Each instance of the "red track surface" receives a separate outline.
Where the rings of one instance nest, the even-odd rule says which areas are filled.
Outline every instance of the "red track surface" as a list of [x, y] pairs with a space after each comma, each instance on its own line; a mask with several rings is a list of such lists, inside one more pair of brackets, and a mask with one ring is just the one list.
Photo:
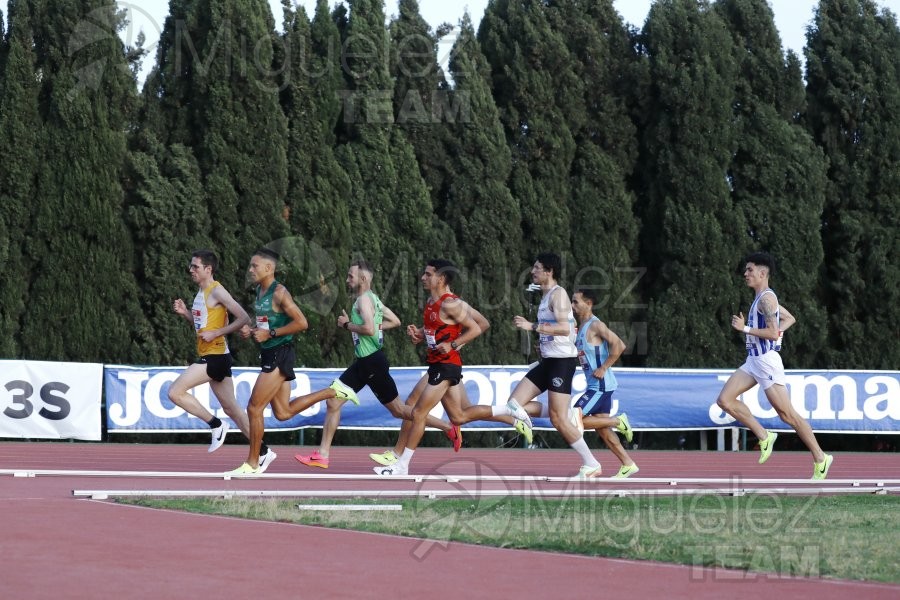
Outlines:
[[[187, 597], [348, 598], [426, 595], [433, 597], [505, 597], [549, 589], [558, 598], [607, 597], [624, 594], [640, 598], [722, 598], [724, 594], [784, 593], [793, 597], [840, 598], [900, 598], [900, 586], [817, 579], [787, 578], [738, 571], [482, 547], [458, 543], [432, 543], [417, 539], [136, 508], [113, 503], [73, 498], [72, 490], [294, 490], [395, 490], [434, 485], [436, 489], [459, 488], [460, 484], [384, 481], [263, 478], [252, 480], [62, 476], [15, 477], [0, 474], [0, 598], [183, 598]], [[245, 459], [246, 447], [229, 444], [211, 456], [198, 446], [48, 443], [0, 443], [0, 469], [200, 472], [225, 472]], [[640, 488], [642, 477], [690, 478], [807, 478], [812, 470], [809, 454], [776, 452], [765, 466], [756, 465], [756, 453], [678, 452], [633, 452], [642, 472], [619, 486]], [[412, 473], [567, 476], [578, 470], [579, 461], [572, 451], [483, 450], [465, 449], [458, 455], [443, 449], [421, 449], [413, 461]], [[896, 454], [838, 454], [828, 477], [900, 479], [900, 457]], [[329, 473], [371, 474], [370, 448], [335, 448]], [[268, 474], [313, 472], [292, 459], [298, 448], [282, 447]], [[466, 483], [467, 489], [518, 489], [524, 484], [503, 481]], [[616, 470], [610, 453], [599, 453], [607, 473]], [[561, 487], [557, 484], [539, 484], [538, 488]]]

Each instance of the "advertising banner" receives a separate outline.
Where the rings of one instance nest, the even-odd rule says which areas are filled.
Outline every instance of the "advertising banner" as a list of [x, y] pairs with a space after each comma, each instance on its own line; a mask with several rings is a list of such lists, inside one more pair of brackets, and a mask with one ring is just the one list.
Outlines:
[[101, 411], [103, 364], [0, 360], [0, 438], [101, 440]]
[[[900, 373], [879, 371], [787, 371], [787, 386], [792, 405], [818, 432], [900, 432]], [[616, 368], [619, 387], [613, 398], [612, 414], [627, 412], [633, 427], [640, 430], [712, 429], [734, 426], [734, 421], [717, 406], [715, 399], [732, 370], [681, 370]], [[175, 432], [207, 429], [207, 425], [171, 403], [167, 396], [168, 387], [181, 372], [181, 368], [106, 366], [105, 371], [107, 423], [109, 432]], [[525, 366], [502, 367], [477, 366], [464, 368], [464, 381], [468, 398], [473, 404], [504, 405], [517, 382], [528, 372]], [[354, 429], [396, 429], [400, 425], [367, 389], [360, 392], [361, 406], [346, 404], [342, 412], [341, 426]], [[292, 397], [327, 387], [342, 369], [296, 369], [297, 378], [292, 384]], [[287, 422], [277, 421], [269, 407], [265, 414], [266, 429], [294, 429], [322, 426], [326, 406], [320, 402]], [[790, 430], [777, 416], [761, 390], [756, 386], [741, 397], [766, 428], [783, 431]], [[245, 407], [259, 370], [255, 368], [234, 368], [234, 381], [238, 403]], [[425, 368], [392, 368], [402, 401], [425, 372]], [[193, 390], [194, 396], [220, 418], [227, 418], [207, 384]], [[479, 421], [463, 427], [474, 430], [508, 427], [504, 424]], [[585, 389], [585, 378], [579, 371], [574, 379], [573, 400]], [[548, 419], [536, 419], [536, 428], [552, 428]], [[443, 408], [439, 404], [431, 414], [446, 419]], [[537, 399], [546, 403], [546, 394]]]

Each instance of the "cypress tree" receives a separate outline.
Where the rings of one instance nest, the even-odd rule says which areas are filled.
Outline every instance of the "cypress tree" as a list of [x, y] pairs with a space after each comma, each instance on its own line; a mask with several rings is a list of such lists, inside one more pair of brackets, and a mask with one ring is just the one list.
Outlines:
[[[13, 308], [6, 306], [6, 298], [0, 298], [0, 335], [4, 340], [0, 345], [0, 357], [9, 357], [15, 355], [15, 348], [12, 338], [12, 331], [9, 324], [15, 319], [9, 314]], [[5, 18], [2, 10], [0, 10], [0, 100], [4, 95], [6, 72], [6, 57], [8, 50], [8, 46], [5, 33]], [[9, 261], [9, 247], [10, 243], [6, 216], [3, 210], [0, 214], [0, 272], [6, 272]], [[0, 182], [0, 196], [4, 195], [4, 182]], [[0, 119], [2, 119], [2, 110], [0, 110]], [[0, 149], [4, 142], [0, 141]], [[2, 206], [7, 205], [3, 201]], [[7, 284], [8, 288], [12, 286]]]
[[[288, 235], [288, 228], [283, 215], [287, 188], [287, 123], [279, 103], [278, 86], [273, 73], [274, 22], [266, 0], [205, 0], [197, 3], [198, 19], [208, 19], [215, 38], [203, 39], [201, 56], [211, 56], [208, 70], [194, 80], [193, 101], [199, 102], [198, 125], [201, 139], [195, 150], [204, 178], [207, 204], [212, 223], [212, 235], [227, 266], [241, 274], [231, 281], [243, 282], [244, 269], [254, 249]], [[221, 40], [221, 53], [215, 40]]]
[[[281, 99], [288, 122], [289, 147], [287, 203], [296, 250], [306, 257], [303, 271], [306, 285], [294, 292], [303, 294], [299, 301], [318, 344], [305, 344], [297, 360], [311, 367], [343, 363], [351, 358], [343, 336], [335, 329], [334, 320], [347, 305], [344, 281], [350, 249], [349, 213], [345, 199], [349, 193], [349, 178], [335, 159], [329, 136], [333, 137], [334, 117], [331, 111], [324, 112], [317, 96], [325, 91], [334, 80], [331, 74], [338, 64], [330, 61], [327, 54], [317, 55], [312, 49], [310, 24], [302, 6], [295, 12], [285, 5], [284, 37], [289, 67], [284, 70]], [[332, 84], [332, 103], [336, 104], [335, 89]]]
[[[336, 150], [336, 158], [345, 167], [351, 183], [349, 202], [353, 250], [371, 260], [381, 275], [379, 286], [385, 300], [406, 323], [418, 318], [416, 301], [421, 295], [416, 274], [420, 270], [424, 252], [432, 247], [432, 206], [411, 146], [403, 134], [393, 126], [393, 86], [387, 66], [387, 32], [385, 28], [383, 6], [381, 0], [350, 0], [349, 19], [344, 27], [344, 66], [345, 86], [341, 140], [345, 142]], [[413, 349], [406, 344], [395, 346], [398, 357], [397, 364], [418, 362]]]
[[[655, 366], [684, 367], [730, 366], [737, 353], [733, 332], [729, 330], [729, 316], [738, 312], [746, 299], [732, 270], [741, 257], [743, 221], [733, 208], [725, 175], [735, 147], [732, 105], [736, 83], [731, 39], [720, 18], [705, 3], [692, 0], [660, 0], [652, 6], [645, 26], [650, 78], [642, 136], [642, 157], [638, 172], [644, 183], [638, 209], [642, 219], [642, 264], [648, 268], [644, 291], [651, 298], [648, 316], [649, 363]], [[685, 344], [684, 332], [691, 332], [691, 344]]]
[[[154, 353], [145, 358], [149, 362], [164, 364], [180, 364], [194, 359], [196, 352], [195, 337], [170, 307], [174, 298], [191, 299], [196, 292], [186, 270], [191, 253], [198, 249], [211, 249], [222, 259], [222, 252], [213, 240], [211, 220], [208, 213], [202, 174], [194, 150], [198, 138], [191, 126], [190, 75], [193, 65], [171, 60], [192, 56], [185, 47], [193, 43], [192, 33], [187, 30], [189, 2], [170, 2], [171, 14], [167, 17], [157, 49], [156, 62], [145, 81], [136, 128], [129, 141], [129, 154], [126, 166], [126, 219], [135, 244], [136, 274], [141, 290], [141, 304], [155, 334]], [[223, 259], [215, 275], [229, 287], [236, 271], [244, 265], [227, 264]], [[240, 289], [228, 288], [240, 300]], [[173, 65], [185, 66], [184, 71], [173, 69]]]
[[806, 109], [806, 95], [805, 84], [803, 80], [803, 67], [800, 57], [792, 50], [788, 50], [786, 54], [782, 84], [779, 89], [780, 94], [776, 102], [779, 112], [784, 119], [796, 123], [802, 123], [802, 116]]
[[1, 94], [4, 83], [6, 66], [6, 56], [8, 49], [8, 44], [5, 32], [5, 24], [6, 20], [3, 11], [0, 9], [0, 92]]
[[798, 319], [799, 325], [792, 330], [783, 350], [794, 366], [816, 367], [816, 356], [825, 345], [825, 330], [817, 324], [824, 322], [825, 314], [815, 294], [823, 256], [819, 227], [823, 203], [826, 163], [821, 151], [793, 116], [798, 109], [795, 91], [803, 86], [791, 56], [785, 61], [772, 12], [765, 0], [719, 0], [714, 8], [725, 20], [734, 41], [739, 74], [735, 91], [734, 113], [738, 130], [737, 148], [728, 171], [734, 206], [743, 215], [747, 229], [743, 246], [747, 250], [763, 249], [773, 253], [778, 263], [778, 275], [772, 281], [780, 298]]
[[22, 0], [11, 0], [8, 5], [10, 29], [0, 44], [0, 127], [3, 133], [0, 139], [0, 198], [0, 269], [4, 274], [5, 283], [0, 289], [0, 356], [11, 358], [19, 356], [20, 320], [24, 313], [30, 281], [29, 266], [30, 262], [23, 253], [26, 234], [30, 229], [32, 209], [37, 200], [36, 185], [42, 159], [40, 155], [42, 125], [38, 109], [40, 82], [34, 75], [38, 72], [34, 50], [35, 40], [32, 25], [32, 6]]
[[636, 59], [628, 33], [611, 1], [565, 0], [553, 3], [547, 13], [551, 26], [565, 41], [572, 58], [572, 68], [581, 85], [582, 95], [571, 100], [564, 115], [575, 139], [576, 151], [570, 171], [571, 191], [568, 201], [571, 218], [570, 246], [572, 259], [573, 287], [593, 286], [600, 287], [601, 299], [597, 309], [603, 320], [615, 328], [629, 344], [628, 353], [640, 356], [646, 349], [642, 325], [633, 321], [633, 308], [636, 303], [632, 290], [641, 270], [636, 269], [638, 225], [634, 212], [634, 194], [627, 189], [627, 178], [633, 170], [637, 156], [637, 130], [628, 113], [623, 83], [631, 70]]
[[161, 38], [158, 64], [153, 93], [159, 100], [153, 120], [163, 130], [155, 132], [166, 146], [179, 143], [191, 148], [198, 161], [204, 186], [204, 201], [210, 217], [213, 248], [222, 258], [227, 270], [221, 274], [226, 287], [245, 283], [245, 267], [254, 248], [287, 236], [288, 229], [284, 214], [287, 179], [286, 148], [287, 124], [279, 102], [278, 84], [274, 71], [274, 22], [268, 5], [264, 0], [238, 1], [185, 0], [172, 3]]
[[513, 167], [509, 187], [521, 205], [523, 237], [529, 242], [530, 254], [549, 249], [565, 255], [569, 245], [570, 218], [567, 201], [570, 195], [569, 175], [576, 148], [574, 137], [565, 115], [571, 115], [583, 93], [582, 84], [574, 70], [570, 54], [561, 35], [552, 30], [546, 15], [544, 3], [537, 0], [516, 1], [498, 0], [488, 5], [479, 29], [478, 38], [492, 70], [492, 88], [512, 153]]
[[203, 190], [199, 168], [191, 150], [179, 143], [167, 148], [148, 130], [136, 133], [126, 166], [126, 193], [128, 200], [126, 216], [135, 246], [136, 266], [135, 274], [139, 283], [141, 305], [154, 333], [153, 352], [143, 359], [150, 364], [181, 364], [196, 357], [196, 338], [180, 317], [172, 311], [172, 300], [182, 298], [189, 304], [196, 290], [188, 275], [187, 267], [193, 250], [211, 247], [209, 217], [202, 202]]
[[210, 35], [208, 22], [199, 19], [195, 6], [199, 0], [170, 0], [169, 13], [164, 22], [157, 48], [156, 62], [145, 82], [144, 89], [145, 100], [140, 117], [142, 129], [149, 130], [165, 145], [179, 143], [191, 149], [200, 144], [201, 128], [195, 125], [198, 118], [198, 108], [191, 101], [196, 78], [204, 73], [210, 58], [201, 52], [200, 42]]
[[336, 144], [336, 134], [343, 110], [340, 93], [345, 87], [342, 69], [342, 37], [336, 21], [341, 18], [343, 6], [336, 6], [334, 15], [329, 11], [328, 0], [317, 0], [316, 9], [310, 28], [310, 55], [312, 63], [309, 73], [315, 84], [312, 88], [315, 110], [321, 124], [321, 132], [326, 143], [332, 147]]
[[[39, 109], [45, 135], [39, 151], [42, 167], [36, 176], [34, 222], [41, 225], [27, 239], [25, 252], [31, 262], [32, 284], [28, 294], [28, 310], [22, 318], [21, 355], [32, 359], [105, 361], [142, 360], [151, 339], [137, 301], [137, 286], [132, 273], [132, 247], [122, 219], [122, 172], [126, 153], [125, 134], [136, 99], [135, 83], [116, 31], [120, 23], [113, 5], [104, 0], [59, 0], [51, 5], [36, 1], [29, 3], [42, 88]], [[55, 324], [48, 334], [48, 323]]]
[[467, 105], [466, 117], [447, 125], [450, 140], [448, 165], [449, 173], [446, 195], [442, 202], [447, 208], [446, 220], [459, 244], [465, 283], [466, 299], [492, 322], [493, 326], [468, 352], [470, 362], [487, 364], [520, 363], [522, 359], [519, 333], [508, 324], [512, 314], [522, 314], [521, 297], [518, 275], [523, 267], [520, 208], [506, 186], [511, 169], [511, 156], [490, 87], [490, 68], [480, 49], [470, 17], [466, 13], [461, 22], [458, 36], [451, 53], [449, 67], [455, 87], [450, 98], [456, 105]]
[[900, 36], [896, 16], [887, 10], [880, 11], [872, 0], [821, 0], [807, 34], [807, 125], [817, 143], [821, 145], [829, 162], [828, 177], [822, 221], [822, 241], [825, 255], [822, 292], [828, 315], [829, 350], [824, 366], [838, 368], [894, 369], [900, 362], [900, 347], [897, 343], [900, 318], [900, 268], [896, 258], [900, 253], [900, 239], [897, 235], [900, 210], [900, 61]]
[[450, 102], [449, 88], [437, 61], [437, 38], [419, 12], [419, 3], [415, 0], [400, 0], [397, 17], [390, 25], [391, 49], [391, 75], [394, 80], [393, 106], [396, 126], [404, 132], [414, 150], [417, 163], [438, 213], [443, 214], [446, 209], [441, 203], [447, 178], [446, 167], [449, 160], [446, 148], [451, 123], [467, 115], [460, 113], [467, 108]]
[[[201, 197], [193, 200], [209, 216], [208, 240], [224, 266], [216, 277], [247, 307], [251, 302], [250, 292], [244, 295], [247, 262], [254, 249], [269, 243], [290, 254], [285, 241], [289, 233], [287, 204], [287, 123], [280, 101], [275, 49], [277, 40], [271, 11], [266, 0], [177, 0], [170, 3], [170, 12], [160, 38], [157, 66], [146, 85], [148, 102], [145, 126], [175, 155], [187, 161], [182, 172], [188, 174], [190, 161], [196, 160], [203, 189]], [[280, 279], [296, 277], [300, 266], [293, 254], [281, 263]], [[250, 343], [236, 340], [232, 347], [239, 361], [250, 360], [255, 351]], [[193, 214], [197, 205], [183, 208]]]

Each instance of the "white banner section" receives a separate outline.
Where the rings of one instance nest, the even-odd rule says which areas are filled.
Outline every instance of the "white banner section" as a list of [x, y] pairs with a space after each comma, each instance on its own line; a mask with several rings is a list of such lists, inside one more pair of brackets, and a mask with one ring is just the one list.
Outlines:
[[101, 440], [101, 411], [103, 364], [78, 363], [0, 360], [0, 438]]

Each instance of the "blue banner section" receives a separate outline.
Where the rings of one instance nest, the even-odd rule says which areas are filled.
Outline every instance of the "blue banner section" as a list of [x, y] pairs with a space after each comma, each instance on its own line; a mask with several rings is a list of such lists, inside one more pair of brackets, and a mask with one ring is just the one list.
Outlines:
[[[787, 386], [792, 405], [818, 432], [900, 432], [900, 372], [832, 371], [787, 371]], [[627, 412], [633, 427], [642, 430], [677, 430], [731, 427], [737, 424], [716, 405], [717, 395], [732, 371], [718, 370], [665, 370], [616, 368], [619, 387], [613, 398], [612, 414]], [[168, 387], [184, 369], [160, 367], [105, 366], [104, 373], [108, 432], [176, 432], [208, 429], [207, 425], [176, 406], [168, 398]], [[518, 381], [527, 373], [527, 367], [488, 367], [464, 367], [464, 379], [468, 398], [473, 404], [504, 405]], [[342, 412], [341, 426], [356, 429], [396, 429], [400, 425], [367, 389], [359, 393], [361, 406], [346, 404]], [[297, 378], [292, 384], [292, 397], [327, 387], [343, 371], [338, 369], [297, 369]], [[789, 427], [781, 421], [761, 390], [756, 386], [741, 397], [766, 428], [789, 432]], [[289, 421], [277, 421], [269, 407], [265, 414], [266, 429], [295, 429], [322, 426], [326, 407], [320, 402]], [[239, 404], [245, 408], [259, 370], [254, 368], [234, 368], [234, 383]], [[425, 372], [425, 368], [392, 368], [392, 372], [403, 401]], [[228, 419], [207, 384], [193, 390], [195, 397], [218, 417]], [[573, 383], [573, 402], [585, 388], [585, 377], [579, 371]], [[465, 425], [467, 429], [506, 428], [505, 424], [479, 421]], [[536, 419], [536, 428], [552, 428], [548, 419]], [[439, 418], [447, 418], [439, 404], [432, 413]], [[546, 394], [537, 399], [546, 403]]]

